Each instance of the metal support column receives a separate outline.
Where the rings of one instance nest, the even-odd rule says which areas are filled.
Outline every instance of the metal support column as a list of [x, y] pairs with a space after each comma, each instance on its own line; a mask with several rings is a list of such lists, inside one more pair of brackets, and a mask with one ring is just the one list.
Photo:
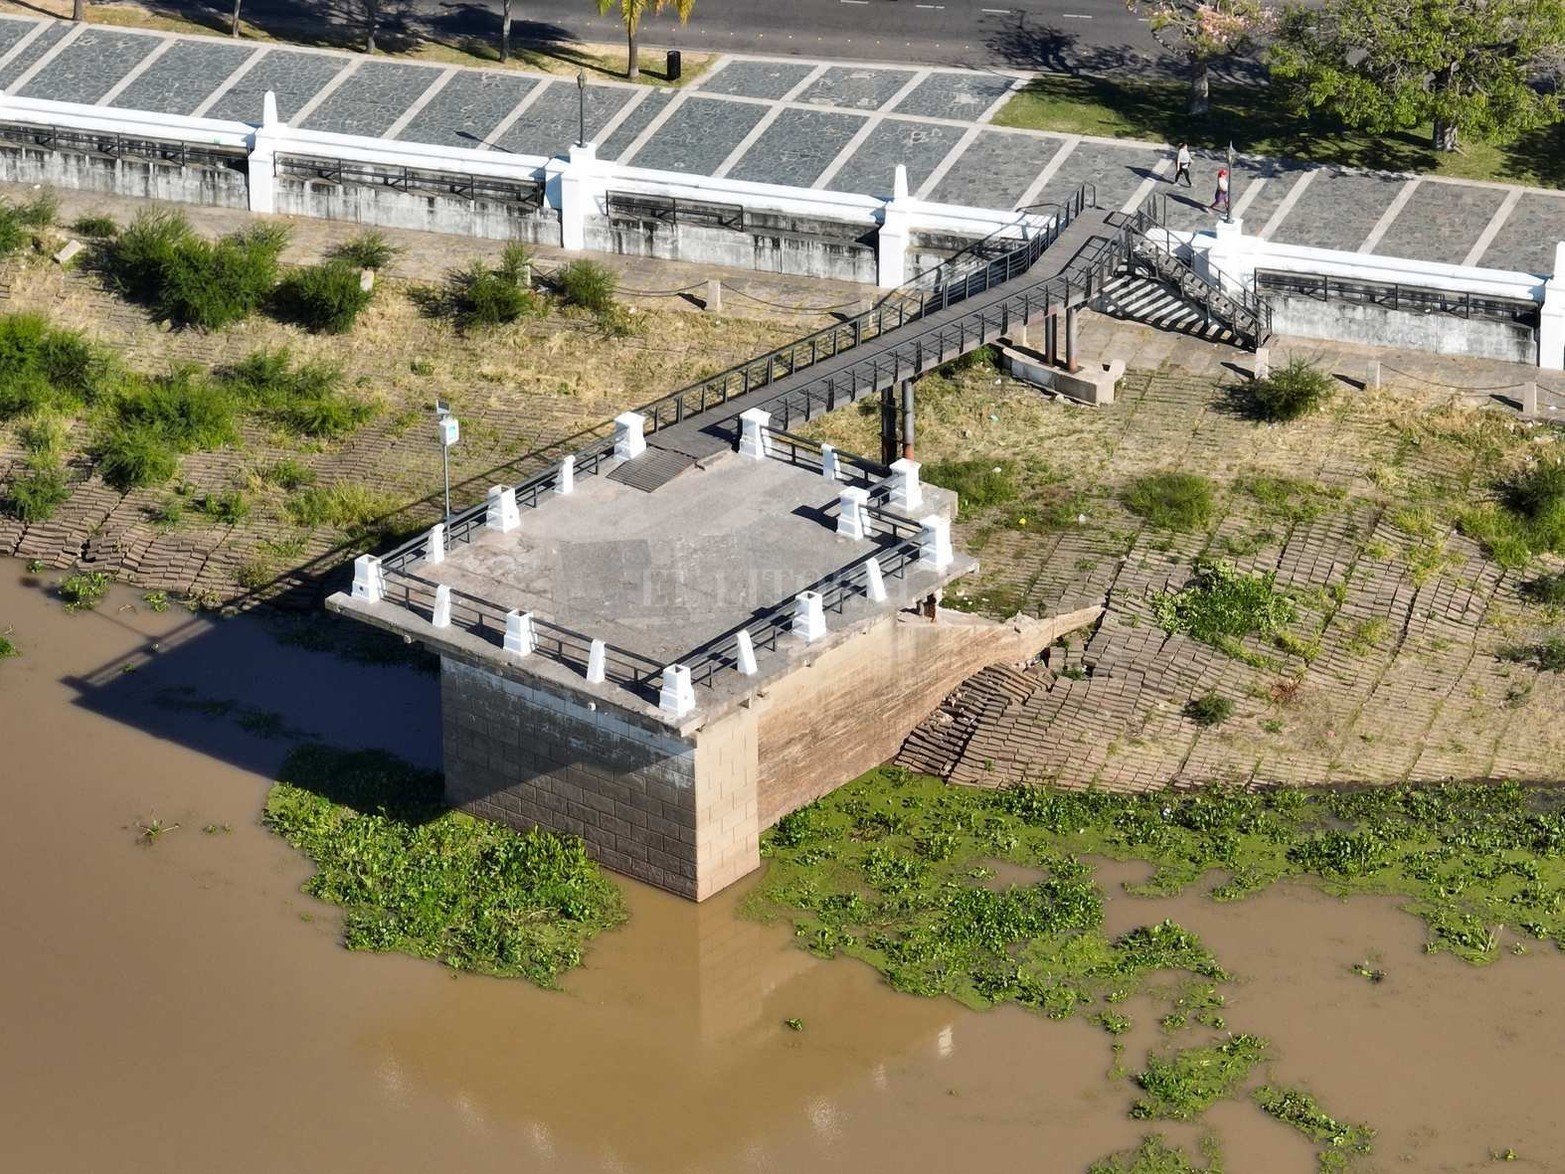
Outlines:
[[889, 465], [897, 459], [898, 449], [897, 404], [896, 386], [892, 383], [881, 390], [881, 443], [882, 463]]
[[915, 442], [915, 396], [914, 389], [915, 381], [910, 379], [902, 383], [902, 457], [910, 460], [914, 458]]
[[1077, 308], [1072, 307], [1065, 310], [1064, 335], [1064, 367], [1067, 372], [1074, 373], [1078, 371], [1080, 367], [1076, 360], [1077, 342]]
[[1058, 366], [1058, 315], [1050, 312], [1046, 317], [1044, 323], [1044, 342], [1046, 363], [1050, 366]]

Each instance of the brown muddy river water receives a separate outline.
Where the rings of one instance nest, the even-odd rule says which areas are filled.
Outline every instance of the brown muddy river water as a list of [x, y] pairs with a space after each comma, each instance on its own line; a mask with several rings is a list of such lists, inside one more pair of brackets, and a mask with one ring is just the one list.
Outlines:
[[[426, 763], [437, 759], [435, 678], [278, 645], [261, 622], [150, 613], [131, 592], [114, 592], [96, 612], [71, 615], [17, 562], [0, 562], [0, 621], [25, 653], [0, 667], [0, 1171], [46, 1172], [756, 1170], [1077, 1170], [1149, 1131], [1125, 1115], [1135, 1090], [1110, 1076], [1109, 1037], [1084, 1021], [1050, 1022], [1011, 1007], [985, 1014], [895, 993], [857, 962], [816, 960], [795, 947], [786, 928], [757, 926], [735, 916], [736, 892], [698, 908], [628, 882], [629, 926], [600, 939], [560, 992], [463, 975], [401, 957], [350, 954], [338, 946], [336, 912], [299, 893], [308, 863], [258, 825], [258, 809], [294, 730], [348, 747], [377, 745]], [[1112, 930], [1171, 915], [1199, 933], [1240, 980], [1229, 994], [1228, 1025], [1275, 1041], [1274, 1078], [1307, 1087], [1338, 1117], [1369, 1122], [1381, 1131], [1369, 1169], [1487, 1170], [1496, 1151], [1515, 1150], [1510, 1169], [1565, 1170], [1565, 1116], [1557, 1112], [1565, 1047], [1565, 962], [1555, 952], [1504, 958], [1485, 971], [1421, 951], [1422, 927], [1388, 903], [1280, 890], [1239, 905], [1115, 898], [1108, 907]], [[1311, 1147], [1245, 1102], [1209, 1111], [1233, 1173], [1312, 1171]], [[1126, 1064], [1135, 1069], [1158, 1033], [1145, 1013], [1127, 1041]], [[137, 843], [136, 824], [154, 817], [180, 826], [149, 847]], [[225, 717], [168, 705], [169, 696], [238, 704]], [[1388, 978], [1372, 985], [1348, 968], [1373, 952]], [[1172, 1126], [1167, 1136], [1193, 1142], [1202, 1126]]]

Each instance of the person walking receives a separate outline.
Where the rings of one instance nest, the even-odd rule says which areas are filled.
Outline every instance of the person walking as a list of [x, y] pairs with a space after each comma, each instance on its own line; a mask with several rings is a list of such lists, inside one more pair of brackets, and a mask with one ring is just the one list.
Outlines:
[[1177, 185], [1182, 178], [1187, 188], [1193, 187], [1190, 171], [1192, 156], [1187, 143], [1181, 142], [1178, 146], [1175, 159], [1176, 167], [1174, 176], [1170, 182]]
[[1213, 212], [1220, 211], [1226, 215], [1229, 211], [1230, 191], [1229, 172], [1225, 167], [1217, 172], [1216, 189], [1213, 202], [1209, 207]]

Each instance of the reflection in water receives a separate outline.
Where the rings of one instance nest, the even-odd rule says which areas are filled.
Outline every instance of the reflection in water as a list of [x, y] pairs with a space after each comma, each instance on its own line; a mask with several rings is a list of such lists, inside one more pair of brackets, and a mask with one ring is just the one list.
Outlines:
[[[794, 946], [787, 926], [759, 926], [736, 916], [737, 892], [699, 906], [629, 884], [630, 925], [597, 941], [560, 992], [446, 972], [434, 964], [340, 950], [336, 912], [298, 893], [309, 866], [256, 822], [267, 779], [287, 748], [278, 723], [349, 746], [379, 744], [427, 761], [434, 754], [435, 682], [403, 670], [357, 667], [323, 654], [278, 647], [258, 624], [123, 610], [136, 596], [117, 592], [98, 614], [67, 616], [12, 564], [0, 563], [0, 628], [13, 627], [24, 658], [0, 664], [0, 894], [0, 1151], [5, 1169], [102, 1173], [531, 1171], [1080, 1169], [1145, 1131], [1126, 1116], [1133, 1089], [1111, 1078], [1106, 1035], [1080, 1019], [1052, 1023], [1010, 1006], [985, 1014], [892, 993], [867, 966], [817, 960]], [[1283, 888], [1245, 903], [1110, 900], [1112, 929], [1171, 916], [1197, 930], [1240, 978], [1225, 1012], [1230, 1026], [1276, 1040], [1275, 1078], [1309, 1087], [1332, 1113], [1378, 1126], [1381, 1164], [1420, 1169], [1477, 1169], [1506, 1147], [1539, 1164], [1565, 1149], [1565, 1123], [1540, 1108], [1565, 1045], [1557, 956], [1506, 958], [1484, 971], [1421, 955], [1419, 925], [1383, 901], [1340, 902]], [[1310, 1147], [1242, 1102], [1211, 1110], [1235, 1171], [1306, 1172], [1315, 1166]], [[1164, 1043], [1148, 1006], [1130, 1001], [1126, 1064]], [[135, 844], [135, 821], [154, 815], [182, 827], [149, 848]], [[173, 687], [219, 703], [208, 714], [158, 702]], [[1347, 968], [1374, 950], [1388, 979], [1369, 985]], [[1163, 1130], [1192, 1144], [1202, 1125]], [[235, 712], [278, 714], [240, 727]]]

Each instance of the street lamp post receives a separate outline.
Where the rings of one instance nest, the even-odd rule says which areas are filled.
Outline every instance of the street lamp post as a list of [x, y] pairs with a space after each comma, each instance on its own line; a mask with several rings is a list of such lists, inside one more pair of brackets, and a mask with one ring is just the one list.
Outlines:
[[450, 494], [449, 450], [459, 439], [460, 431], [458, 419], [453, 415], [445, 403], [437, 399], [435, 407], [437, 423], [437, 433], [441, 446], [443, 462], [444, 488], [444, 523], [449, 527], [451, 513]]
[[585, 146], [585, 79], [584, 70], [579, 67], [576, 79], [578, 91], [579, 121], [579, 129], [578, 146]]

